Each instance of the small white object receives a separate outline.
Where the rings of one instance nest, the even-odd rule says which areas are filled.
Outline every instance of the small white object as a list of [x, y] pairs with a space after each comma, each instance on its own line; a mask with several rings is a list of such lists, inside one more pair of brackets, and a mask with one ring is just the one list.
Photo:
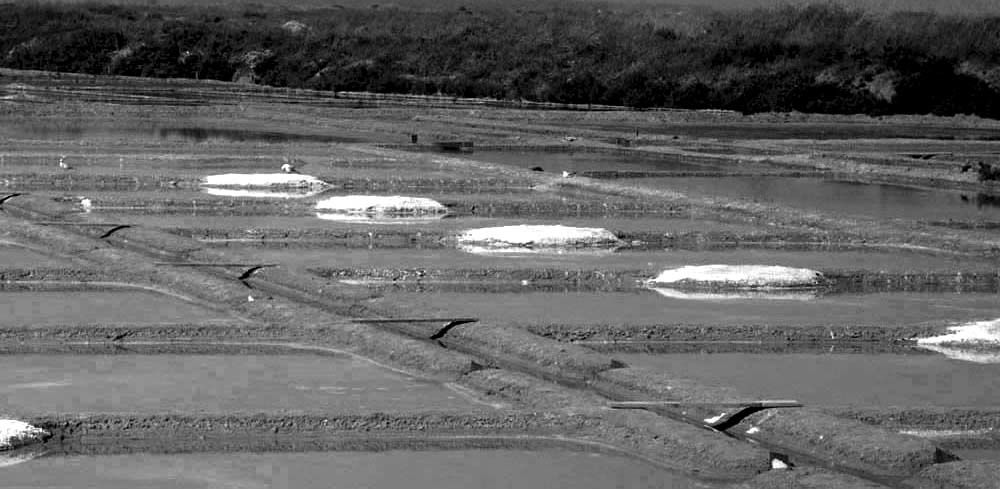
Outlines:
[[281, 170], [286, 173], [295, 173], [296, 171], [295, 167], [289, 163], [285, 163], [281, 166]]
[[746, 432], [747, 435], [752, 435], [757, 433], [760, 431], [759, 427], [754, 426], [754, 427], [749, 428]]
[[478, 245], [499, 248], [521, 247], [525, 248], [536, 247], [602, 247], [612, 247], [617, 246], [621, 243], [614, 234], [604, 228], [593, 228], [571, 227], [559, 225], [514, 225], [468, 230], [458, 235], [457, 239], [460, 244]]
[[80, 197], [80, 205], [84, 212], [88, 213], [92, 211], [93, 205], [91, 199], [84, 197]]
[[72, 168], [69, 164], [65, 162], [66, 155], [62, 155], [59, 159], [58, 166], [62, 169], [67, 170]]
[[247, 297], [247, 301], [250, 302], [254, 302], [255, 299], [254, 298], [252, 295], [248, 295]]
[[575, 172], [565, 171], [566, 170], [562, 171], [562, 177], [565, 178], [569, 178], [576, 175], [576, 173]]
[[572, 142], [577, 140], [578, 139], [574, 136], [566, 136], [564, 139], [567, 141]]
[[8, 419], [2, 419], [0, 422], [0, 450], [9, 450], [33, 443], [41, 441], [50, 434], [44, 430], [21, 421]]
[[788, 469], [789, 467], [786, 463], [776, 458], [774, 458], [771, 462], [771, 466], [772, 470], [781, 470]]

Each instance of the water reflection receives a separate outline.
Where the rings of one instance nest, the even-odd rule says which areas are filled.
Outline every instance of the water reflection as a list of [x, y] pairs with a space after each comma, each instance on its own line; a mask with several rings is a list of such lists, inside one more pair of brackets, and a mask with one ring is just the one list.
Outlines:
[[967, 203], [976, 205], [977, 209], [990, 208], [996, 207], [1000, 208], [1000, 195], [993, 195], [981, 193], [977, 193], [973, 198], [965, 194], [960, 194], [961, 201]]
[[294, 142], [343, 143], [361, 142], [363, 139], [335, 134], [308, 134], [262, 130], [184, 126], [138, 125], [122, 126], [82, 121], [67, 122], [0, 124], [0, 135], [16, 138], [55, 140], [76, 140], [97, 137], [112, 137], [137, 136], [150, 139], [191, 141], [199, 143], [208, 141], [281, 143]]

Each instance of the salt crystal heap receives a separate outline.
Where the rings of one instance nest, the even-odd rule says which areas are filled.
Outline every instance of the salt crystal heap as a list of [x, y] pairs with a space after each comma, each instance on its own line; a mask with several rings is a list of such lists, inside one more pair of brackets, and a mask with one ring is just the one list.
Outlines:
[[947, 334], [932, 337], [918, 338], [916, 343], [922, 348], [940, 353], [954, 359], [985, 364], [1000, 363], [1000, 319], [975, 322], [949, 327]]
[[2, 419], [0, 422], [0, 450], [9, 450], [34, 443], [42, 441], [50, 435], [44, 430], [30, 425], [21, 421], [8, 419]]
[[460, 249], [477, 253], [502, 252], [559, 252], [583, 250], [611, 250], [623, 244], [613, 233], [602, 228], [583, 228], [558, 225], [516, 225], [474, 229], [463, 232], [456, 237]]
[[696, 287], [725, 288], [780, 288], [815, 287], [822, 283], [823, 277], [820, 272], [808, 269], [777, 266], [745, 265], [704, 265], [700, 266], [688, 266], [664, 271], [648, 282], [652, 284], [690, 285]]
[[394, 196], [352, 195], [333, 197], [320, 201], [316, 205], [317, 215], [321, 219], [341, 221], [374, 222], [406, 222], [412, 220], [441, 219], [449, 212], [446, 207], [433, 199], [417, 197]]
[[293, 173], [270, 173], [268, 174], [228, 174], [210, 175], [202, 178], [203, 191], [211, 195], [238, 198], [301, 198], [313, 196], [329, 188], [328, 184], [313, 176]]
[[[811, 300], [817, 297], [815, 288], [823, 283], [823, 277], [820, 272], [808, 269], [757, 265], [703, 265], [701, 266], [688, 266], [663, 271], [658, 276], [647, 281], [645, 286], [659, 294], [672, 299], [707, 300]], [[700, 292], [707, 289], [711, 292]]]

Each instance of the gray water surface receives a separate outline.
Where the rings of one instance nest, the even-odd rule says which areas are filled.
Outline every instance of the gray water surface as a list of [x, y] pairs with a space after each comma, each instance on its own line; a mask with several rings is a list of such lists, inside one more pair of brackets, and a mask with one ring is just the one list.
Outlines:
[[722, 487], [696, 481], [623, 457], [572, 451], [466, 450], [425, 452], [391, 451], [376, 453], [350, 452], [256, 453], [148, 455], [144, 454], [104, 456], [43, 457], [2, 469], [4, 486], [37, 489], [75, 488], [112, 489], [191, 489], [214, 488], [267, 489], [285, 488], [306, 489], [370, 488], [389, 489], [444, 489], [563, 488], [569, 489], [654, 488], [688, 489]]
[[664, 177], [615, 180], [620, 183], [674, 190], [694, 196], [703, 195], [750, 201], [763, 204], [826, 212], [838, 215], [864, 216], [882, 219], [900, 219], [926, 221], [971, 220], [1000, 220], [1000, 199], [969, 192], [889, 185], [856, 183], [813, 178], [760, 177]]
[[617, 354], [613, 355], [631, 366], [654, 368], [675, 377], [694, 379], [706, 384], [728, 385], [752, 397], [783, 399], [795, 399], [812, 406], [904, 406], [993, 407], [1000, 405], [1000, 364], [979, 364], [956, 360], [935, 354], [798, 354], [757, 354], [737, 353], [685, 354]]

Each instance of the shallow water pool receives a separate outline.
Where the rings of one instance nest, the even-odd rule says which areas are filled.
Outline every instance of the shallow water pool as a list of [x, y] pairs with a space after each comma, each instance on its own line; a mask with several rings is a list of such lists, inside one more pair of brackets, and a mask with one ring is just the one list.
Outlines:
[[181, 489], [222, 488], [261, 489], [265, 488], [328, 489], [334, 488], [429, 489], [571, 488], [576, 489], [644, 488], [710, 488], [719, 486], [698, 482], [624, 457], [560, 450], [531, 451], [509, 450], [463, 450], [423, 452], [393, 451], [377, 453], [342, 452], [276, 453], [255, 453], [151, 455], [142, 454], [86, 457], [43, 457], [2, 469], [5, 486], [35, 489], [68, 487], [114, 489], [172, 488]]

